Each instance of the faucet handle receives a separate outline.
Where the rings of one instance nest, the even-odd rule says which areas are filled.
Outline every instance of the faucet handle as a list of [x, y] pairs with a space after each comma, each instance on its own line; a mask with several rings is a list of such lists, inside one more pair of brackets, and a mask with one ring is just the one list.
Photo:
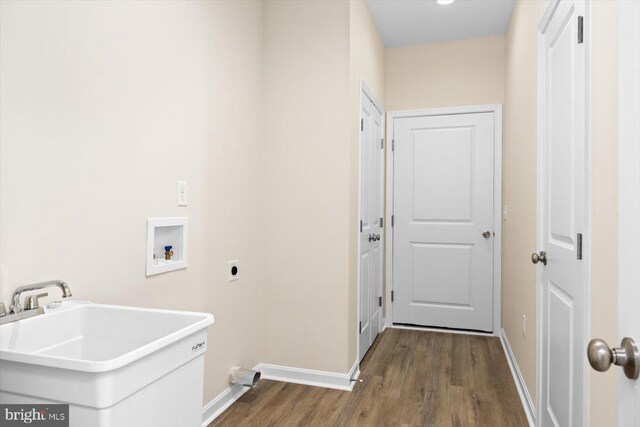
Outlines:
[[31, 295], [26, 298], [24, 310], [31, 310], [39, 308], [39, 298], [48, 296], [48, 293], [40, 293], [42, 294]]
[[4, 317], [7, 314], [5, 305], [4, 303], [0, 301], [0, 317]]

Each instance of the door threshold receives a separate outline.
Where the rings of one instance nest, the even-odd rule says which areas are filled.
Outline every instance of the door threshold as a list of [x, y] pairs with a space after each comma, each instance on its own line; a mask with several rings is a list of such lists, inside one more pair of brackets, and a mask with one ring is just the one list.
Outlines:
[[436, 327], [416, 325], [409, 324], [393, 323], [391, 327], [397, 329], [401, 329], [422, 331], [435, 332], [457, 334], [471, 335], [484, 336], [494, 336], [493, 332], [482, 331], [461, 329], [448, 328], [444, 327]]

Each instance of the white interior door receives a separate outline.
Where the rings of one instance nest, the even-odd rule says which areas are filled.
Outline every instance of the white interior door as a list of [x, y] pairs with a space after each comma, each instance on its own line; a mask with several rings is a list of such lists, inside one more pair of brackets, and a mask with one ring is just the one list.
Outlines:
[[382, 287], [382, 251], [383, 173], [383, 163], [382, 114], [364, 92], [361, 95], [361, 128], [360, 151], [361, 160], [360, 171], [360, 211], [361, 215], [360, 232], [360, 263], [359, 281], [360, 309], [359, 330], [360, 334], [359, 345], [359, 359], [362, 359], [380, 331], [381, 321]]
[[585, 377], [586, 359], [585, 355], [586, 307], [586, 279], [581, 240], [587, 245], [585, 190], [586, 186], [585, 87], [585, 44], [579, 38], [579, 26], [585, 11], [584, 1], [560, 0], [545, 28], [541, 30], [539, 41], [538, 180], [538, 250], [547, 254], [537, 255], [539, 348], [539, 387], [538, 414], [540, 426], [584, 426], [587, 392]]
[[[640, 346], [640, 151], [640, 2], [620, 2], [619, 20], [620, 24], [619, 77], [619, 184], [618, 188], [619, 192], [619, 274], [618, 293], [619, 315], [618, 320], [619, 338], [630, 337]], [[619, 426], [640, 426], [640, 379], [633, 380], [626, 377], [620, 368], [612, 368], [619, 377]], [[620, 343], [607, 343], [617, 347]]]
[[495, 142], [494, 113], [478, 113], [399, 118], [394, 120], [394, 201], [393, 322], [407, 324], [489, 331], [493, 331], [493, 230], [494, 148]]

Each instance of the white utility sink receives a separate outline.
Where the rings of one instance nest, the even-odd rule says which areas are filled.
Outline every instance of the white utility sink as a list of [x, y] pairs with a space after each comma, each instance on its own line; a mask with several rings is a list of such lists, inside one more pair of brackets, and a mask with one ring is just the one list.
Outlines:
[[161, 426], [174, 427], [201, 426], [204, 360], [207, 344], [206, 328], [214, 322], [212, 314], [71, 302], [65, 302], [57, 308], [46, 309], [44, 314], [0, 326], [0, 404], [70, 403], [70, 425], [86, 427], [97, 426]]

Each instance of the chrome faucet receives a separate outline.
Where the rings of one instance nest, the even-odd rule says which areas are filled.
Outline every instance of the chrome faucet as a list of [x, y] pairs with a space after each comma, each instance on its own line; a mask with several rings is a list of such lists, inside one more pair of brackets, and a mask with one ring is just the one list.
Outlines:
[[[30, 291], [39, 290], [55, 286], [61, 289], [63, 298], [67, 298], [73, 296], [67, 283], [61, 280], [51, 280], [47, 281], [18, 287], [13, 293], [12, 302], [13, 303], [10, 309], [10, 313], [19, 313], [23, 311], [23, 308], [20, 302], [21, 293]], [[37, 307], [37, 298], [35, 304], [35, 307], [32, 301], [26, 307], [26, 311]], [[45, 296], [43, 295], [37, 295], [40, 296]]]

